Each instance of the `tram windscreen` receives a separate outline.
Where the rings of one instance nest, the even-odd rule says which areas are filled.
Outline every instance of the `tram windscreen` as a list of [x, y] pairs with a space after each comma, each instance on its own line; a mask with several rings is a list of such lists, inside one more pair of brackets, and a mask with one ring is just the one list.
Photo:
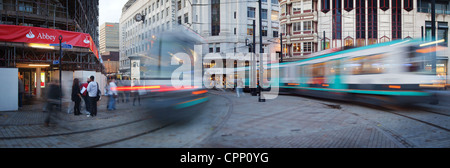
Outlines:
[[170, 79], [172, 74], [177, 68], [181, 66], [182, 62], [181, 60], [179, 65], [171, 65], [172, 59], [176, 53], [185, 53], [189, 55], [191, 59], [191, 63], [193, 64], [193, 57], [194, 45], [198, 42], [190, 36], [186, 36], [184, 32], [175, 32], [172, 31], [150, 36], [148, 40], [148, 44], [146, 44], [149, 50], [140, 55], [145, 58], [141, 63], [141, 79], [159, 79], [166, 80]]
[[407, 71], [410, 72], [427, 75], [433, 75], [436, 73], [432, 71], [432, 63], [433, 57], [435, 57], [436, 52], [439, 48], [435, 46], [427, 46], [423, 47], [411, 47], [407, 48], [409, 49], [404, 66], [405, 66]]

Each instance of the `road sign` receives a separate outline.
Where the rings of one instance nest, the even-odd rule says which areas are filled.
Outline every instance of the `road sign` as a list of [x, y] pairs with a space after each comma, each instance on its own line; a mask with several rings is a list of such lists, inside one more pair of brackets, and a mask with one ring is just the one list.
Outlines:
[[62, 48], [71, 49], [73, 48], [73, 46], [69, 44], [62, 44], [61, 46]]
[[54, 59], [53, 64], [59, 64], [59, 60], [55, 60]]
[[[61, 47], [64, 48], [69, 49], [73, 49], [73, 45], [67, 44], [65, 43], [67, 42], [65, 42], [61, 44]], [[57, 44], [49, 44], [50, 46], [54, 46], [59, 47], [59, 43], [55, 43]]]

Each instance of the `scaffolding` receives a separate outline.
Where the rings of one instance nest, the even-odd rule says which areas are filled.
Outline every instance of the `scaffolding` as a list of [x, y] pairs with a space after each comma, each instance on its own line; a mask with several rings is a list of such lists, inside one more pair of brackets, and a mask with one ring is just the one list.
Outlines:
[[[0, 24], [38, 27], [63, 30], [69, 31], [86, 33], [90, 34], [97, 48], [99, 43], [98, 39], [99, 35], [98, 27], [99, 27], [98, 19], [99, 11], [98, 6], [100, 1], [96, 0], [0, 0]], [[0, 42], [0, 67], [15, 67], [17, 63], [31, 63], [35, 62], [44, 63], [50, 63], [54, 60], [59, 59], [59, 47], [56, 47], [55, 50], [46, 50], [31, 48], [23, 43]], [[104, 72], [104, 67], [96, 57], [89, 49], [85, 48], [74, 47], [74, 49], [64, 49], [63, 64], [63, 70], [95, 70], [100, 72]]]

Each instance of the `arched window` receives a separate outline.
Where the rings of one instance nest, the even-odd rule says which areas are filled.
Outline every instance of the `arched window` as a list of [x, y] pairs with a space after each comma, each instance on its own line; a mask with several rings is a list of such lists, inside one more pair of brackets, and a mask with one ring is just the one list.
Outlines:
[[345, 38], [344, 41], [344, 46], [354, 46], [354, 41], [352, 37], [349, 36]]
[[389, 40], [391, 39], [386, 36], [382, 36], [380, 39], [380, 43], [387, 42], [391, 41]]

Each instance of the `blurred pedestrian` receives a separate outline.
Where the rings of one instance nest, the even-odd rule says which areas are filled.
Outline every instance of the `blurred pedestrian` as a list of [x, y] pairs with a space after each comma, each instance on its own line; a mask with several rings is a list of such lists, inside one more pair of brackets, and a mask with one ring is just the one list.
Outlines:
[[74, 109], [74, 115], [79, 115], [81, 114], [80, 109], [81, 95], [80, 90], [79, 79], [77, 78], [75, 78], [73, 82], [72, 89], [71, 100], [75, 102]]
[[24, 89], [23, 76], [21, 75], [19, 75], [18, 86], [18, 100], [19, 108], [21, 108], [22, 107], [23, 97], [25, 91]]
[[115, 84], [115, 80], [114, 78], [112, 79], [111, 80], [109, 84], [108, 94], [109, 98], [108, 103], [108, 109], [109, 111], [114, 110], [116, 110], [115, 103], [116, 101], [115, 100], [117, 97], [118, 96], [116, 88], [118, 86]]
[[88, 84], [90, 83], [90, 78], [87, 78], [87, 82], [82, 84], [82, 87], [80, 92], [82, 95], [83, 99], [85, 103], [85, 106], [86, 110], [85, 108], [86, 114], [90, 115], [88, 114], [90, 114], [89, 110], [90, 112], [90, 108], [89, 97], [87, 91]]
[[[122, 99], [122, 103], [124, 103], [124, 95], [123, 91], [120, 91], [116, 90], [116, 91], [118, 94], [117, 103], [121, 102], [120, 101], [120, 99]], [[123, 85], [123, 80], [119, 80], [119, 82], [118, 80], [116, 84], [117, 86], [118, 87], [124, 86]]]
[[[140, 102], [140, 97], [139, 90], [137, 89], [132, 89], [131, 94], [132, 92], [133, 98], [133, 106], [135, 106], [135, 102], [137, 98], [139, 105], [141, 105]], [[135, 78], [132, 82], [135, 84], [131, 86], [137, 87], [141, 85], [139, 83]]]
[[[60, 100], [62, 97], [63, 96], [61, 91], [59, 85], [58, 81], [53, 81], [49, 83], [49, 87], [46, 96], [47, 94], [47, 111], [48, 113], [45, 119], [44, 124], [45, 126], [49, 126], [51, 118], [57, 114], [58, 109], [60, 109]], [[55, 122], [55, 120], [51, 121], [54, 122]]]
[[95, 79], [95, 77], [94, 76], [90, 76], [90, 83], [88, 85], [87, 90], [88, 94], [88, 98], [90, 109], [90, 115], [88, 115], [88, 117], [92, 117], [96, 116], [97, 112], [97, 97], [99, 86], [98, 88], [98, 83], [94, 81]]
[[244, 85], [242, 80], [240, 77], [237, 81], [236, 89], [237, 97], [240, 97], [240, 94], [241, 92], [244, 97], [246, 95], [243, 93], [243, 89]]

